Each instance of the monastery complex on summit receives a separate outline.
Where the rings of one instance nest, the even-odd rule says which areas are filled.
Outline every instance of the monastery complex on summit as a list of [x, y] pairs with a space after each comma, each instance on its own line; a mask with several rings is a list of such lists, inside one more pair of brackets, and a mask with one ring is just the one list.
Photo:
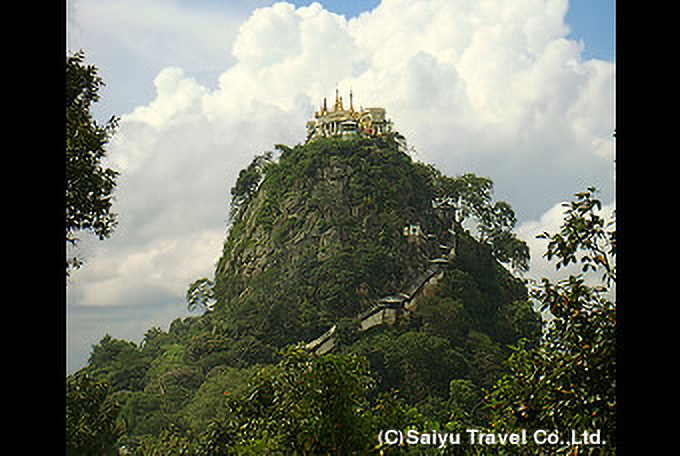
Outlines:
[[377, 136], [392, 132], [393, 125], [391, 121], [385, 118], [385, 109], [377, 107], [355, 110], [353, 104], [353, 96], [351, 90], [349, 96], [349, 105], [346, 110], [336, 88], [336, 97], [335, 102], [331, 109], [328, 109], [326, 97], [323, 101], [319, 111], [315, 112], [314, 119], [307, 121], [307, 142], [326, 137], [335, 136], [348, 137], [360, 135]]

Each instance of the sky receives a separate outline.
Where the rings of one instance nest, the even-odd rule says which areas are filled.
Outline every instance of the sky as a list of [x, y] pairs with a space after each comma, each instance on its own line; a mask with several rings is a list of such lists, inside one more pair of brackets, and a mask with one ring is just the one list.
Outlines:
[[615, 130], [616, 97], [615, 0], [355, 0], [274, 2], [270, 0], [219, 1], [215, 0], [72, 0], [67, 2], [67, 51], [84, 50], [87, 62], [96, 65], [106, 85], [92, 111], [100, 123], [115, 115], [122, 120], [109, 146], [108, 165], [120, 172], [113, 206], [120, 222], [110, 239], [101, 241], [84, 234], [77, 250], [85, 264], [68, 279], [66, 311], [66, 372], [73, 372], [85, 364], [92, 348], [105, 334], [139, 343], [148, 329], [155, 326], [165, 330], [174, 319], [188, 316], [184, 295], [189, 284], [200, 277], [211, 277], [228, 229], [229, 192], [240, 170], [257, 155], [280, 143], [293, 146], [305, 140], [305, 125], [323, 98], [353, 91], [355, 106], [383, 106], [399, 132], [406, 136], [413, 158], [432, 164], [450, 176], [471, 172], [493, 179], [496, 199], [510, 202], [518, 217], [517, 234], [531, 246], [531, 276], [555, 275], [541, 257], [546, 245], [535, 234], [560, 227], [562, 202], [591, 185], [597, 187], [608, 214], [615, 208]]

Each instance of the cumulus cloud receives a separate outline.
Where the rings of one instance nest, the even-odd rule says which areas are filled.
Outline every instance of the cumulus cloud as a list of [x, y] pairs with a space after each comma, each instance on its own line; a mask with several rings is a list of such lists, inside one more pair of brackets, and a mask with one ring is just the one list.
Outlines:
[[[376, 99], [390, 110], [398, 126], [425, 159], [436, 163], [449, 173], [471, 171], [492, 177], [504, 196], [520, 195], [518, 211], [534, 218], [557, 200], [579, 190], [574, 177], [595, 183], [612, 197], [615, 68], [612, 63], [581, 59], [582, 44], [566, 38], [569, 30], [564, 21], [567, 1], [464, 2], [412, 2], [392, 0], [385, 2], [370, 15], [350, 22], [350, 28], [366, 48], [373, 64], [367, 72], [343, 82], [355, 87], [355, 93], [376, 93]], [[557, 179], [561, 185], [550, 185]]]
[[[382, 106], [424, 161], [431, 162], [448, 174], [474, 172], [494, 179], [498, 198], [511, 202], [523, 224], [518, 229], [529, 239], [535, 226], [550, 224], [558, 216], [554, 204], [593, 184], [602, 189], [607, 203], [613, 200], [614, 112], [615, 65], [582, 58], [583, 44], [567, 39], [569, 29], [564, 19], [568, 6], [567, 0], [529, 0], [472, 2], [445, 0], [384, 0], [375, 10], [350, 20], [326, 10], [318, 3], [299, 8], [287, 3], [277, 3], [245, 14], [242, 9], [227, 18], [199, 8], [184, 24], [181, 3], [165, 0], [148, 3], [149, 26], [139, 19], [138, 3], [120, 0], [103, 5], [82, 1], [72, 15], [100, 27], [99, 35], [111, 34], [119, 42], [116, 53], [129, 48], [134, 60], [150, 59], [163, 64], [146, 83], [153, 91], [124, 116], [110, 148], [110, 161], [121, 173], [114, 203], [121, 223], [111, 239], [82, 245], [86, 265], [75, 273], [67, 293], [74, 326], [83, 329], [92, 308], [109, 309], [126, 305], [131, 313], [135, 305], [173, 301], [176, 310], [190, 281], [211, 274], [226, 233], [229, 192], [239, 171], [256, 155], [280, 143], [292, 145], [305, 140], [305, 123], [325, 96], [332, 97], [337, 87], [345, 97], [351, 87], [356, 107]], [[170, 37], [166, 55], [158, 40], [171, 25], [181, 23], [175, 36]], [[202, 66], [223, 68], [211, 82], [196, 77]], [[130, 33], [125, 39], [114, 31], [116, 26]], [[155, 31], [144, 46], [144, 31]], [[170, 13], [163, 18], [154, 16], [161, 11]]]
[[272, 2], [267, 0], [250, 0], [246, 2], [186, 2], [179, 0], [147, 0], [143, 2], [131, 0], [69, 0], [66, 5], [67, 21], [66, 34], [67, 48], [74, 51], [84, 49], [88, 58], [98, 66], [100, 73], [107, 85], [102, 91], [107, 106], [96, 105], [94, 110], [104, 118], [126, 112], [129, 107], [149, 102], [155, 96], [151, 81], [164, 67], [179, 66], [192, 73], [205, 84], [214, 84], [214, 80], [224, 68], [236, 62], [230, 51], [231, 44], [237, 35], [241, 23], [247, 19], [252, 9]]

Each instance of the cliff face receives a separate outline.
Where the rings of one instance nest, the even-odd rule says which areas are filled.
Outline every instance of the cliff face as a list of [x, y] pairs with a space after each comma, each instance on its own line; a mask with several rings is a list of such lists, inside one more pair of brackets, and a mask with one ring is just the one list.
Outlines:
[[[447, 270], [449, 276], [439, 275], [436, 287], [429, 287], [422, 306], [425, 315], [431, 314], [442, 299], [457, 300], [459, 318], [450, 327], [441, 329], [444, 335], [456, 334], [462, 345], [471, 329], [489, 332], [502, 325], [508, 339], [516, 335], [505, 309], [513, 302], [527, 300], [525, 287], [494, 260], [487, 246], [480, 244], [461, 229], [455, 230], [431, 204], [435, 196], [432, 168], [414, 162], [388, 139], [325, 139], [292, 148], [277, 145], [280, 155], [276, 161], [264, 156], [254, 162], [251, 176], [243, 173], [236, 186], [244, 190], [233, 213], [233, 222], [215, 273], [215, 307], [206, 317], [213, 320], [214, 331], [234, 339], [250, 338], [253, 342], [268, 347], [252, 360], [266, 363], [275, 349], [287, 344], [314, 340], [339, 323], [345, 330], [339, 340], [355, 341], [354, 333], [357, 327], [366, 326], [357, 318], [368, 313], [382, 298], [415, 289], [422, 278], [433, 272], [433, 258], [449, 255], [454, 243], [461, 244], [451, 261], [438, 264], [436, 272]], [[410, 324], [421, 324], [420, 318], [414, 315]]]
[[[424, 167], [415, 164], [392, 143], [377, 144], [374, 140], [348, 141], [329, 139], [291, 148], [280, 146], [281, 154], [276, 164], [269, 163], [257, 188], [237, 212], [215, 274], [216, 311], [228, 313], [248, 312], [267, 327], [269, 322], [279, 324], [279, 317], [290, 324], [281, 340], [293, 341], [297, 337], [317, 336], [338, 318], [355, 316], [387, 292], [398, 290], [427, 266], [430, 255], [428, 243], [409, 241], [402, 228], [411, 225], [420, 226], [423, 231], [440, 231], [444, 228], [434, 215], [430, 200], [432, 192]], [[271, 327], [267, 332], [271, 336], [281, 331]]]

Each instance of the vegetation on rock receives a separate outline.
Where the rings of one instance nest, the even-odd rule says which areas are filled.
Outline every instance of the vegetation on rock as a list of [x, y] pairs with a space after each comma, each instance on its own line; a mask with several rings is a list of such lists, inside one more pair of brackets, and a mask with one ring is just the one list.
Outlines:
[[[508, 203], [493, 200], [493, 181], [470, 174], [449, 178], [431, 166], [413, 161], [391, 138], [324, 139], [293, 147], [277, 145], [274, 151], [259, 156], [241, 173], [231, 193], [231, 224], [213, 278], [201, 278], [188, 287], [188, 305], [202, 314], [174, 321], [167, 332], [152, 327], [139, 345], [106, 337], [93, 349], [89, 364], [72, 378], [91, 378], [107, 386], [107, 398], [119, 407], [118, 420], [125, 423], [125, 435], [110, 434], [117, 442], [142, 454], [347, 454], [403, 451], [377, 443], [378, 432], [387, 429], [455, 430], [478, 429], [598, 428], [607, 434], [612, 450], [614, 426], [614, 305], [603, 299], [602, 289], [587, 287], [580, 277], [530, 290], [514, 273], [528, 269], [528, 248], [512, 231], [517, 217]], [[551, 236], [548, 257], [605, 270], [607, 287], [615, 280], [613, 234], [596, 214], [599, 204], [590, 191], [579, 195], [562, 232]], [[448, 244], [443, 276], [418, 299], [416, 311], [406, 313], [394, 323], [360, 331], [358, 316], [382, 298], [408, 289], [440, 253], [443, 238]], [[304, 344], [320, 336], [333, 325], [337, 326], [335, 352], [318, 357], [304, 350]], [[101, 393], [71, 398], [70, 414], [84, 403], [101, 404]], [[545, 330], [533, 303], [538, 302], [555, 317]], [[458, 450], [473, 454], [480, 449], [461, 446]], [[546, 451], [556, 448], [525, 448], [518, 451]]]

